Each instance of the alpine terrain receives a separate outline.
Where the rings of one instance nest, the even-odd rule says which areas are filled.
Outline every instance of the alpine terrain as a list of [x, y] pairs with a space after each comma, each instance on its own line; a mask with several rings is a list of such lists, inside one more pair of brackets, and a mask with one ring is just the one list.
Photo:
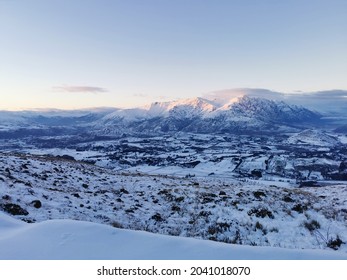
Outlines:
[[[57, 110], [35, 111], [0, 111], [0, 231], [0, 259], [97, 259], [101, 258], [223, 259], [347, 259], [347, 116], [345, 90], [313, 93], [287, 94], [260, 89], [239, 89], [208, 94], [202, 97], [164, 102], [156, 102], [143, 107], [127, 109], [119, 108], [99, 108], [69, 111]], [[123, 241], [129, 246], [111, 254], [102, 240], [120, 248]], [[41, 240], [46, 244], [46, 248], [55, 248], [51, 254], [46, 250], [35, 251], [34, 245]], [[89, 243], [105, 251], [83, 249]], [[169, 244], [165, 254], [161, 251], [165, 244]], [[153, 250], [147, 253], [146, 241]], [[329, 95], [337, 98], [326, 102]], [[137, 243], [135, 250], [128, 244]], [[48, 233], [51, 240], [45, 239]]]

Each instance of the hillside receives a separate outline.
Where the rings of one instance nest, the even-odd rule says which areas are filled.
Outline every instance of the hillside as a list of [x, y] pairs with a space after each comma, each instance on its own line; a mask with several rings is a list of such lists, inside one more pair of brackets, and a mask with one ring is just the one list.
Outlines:
[[347, 254], [346, 216], [347, 185], [328, 186], [317, 188], [307, 187], [295, 188], [288, 184], [274, 185], [264, 182], [248, 180], [244, 181], [229, 179], [195, 178], [186, 178], [171, 176], [152, 176], [138, 173], [116, 172], [75, 161], [63, 159], [25, 155], [2, 154], [0, 160], [0, 191], [3, 195], [0, 199], [0, 209], [30, 224], [53, 219], [70, 219], [95, 222], [126, 229], [141, 230], [162, 234], [210, 240], [241, 245], [264, 246], [297, 249], [324, 249], [330, 251], [335, 250]]

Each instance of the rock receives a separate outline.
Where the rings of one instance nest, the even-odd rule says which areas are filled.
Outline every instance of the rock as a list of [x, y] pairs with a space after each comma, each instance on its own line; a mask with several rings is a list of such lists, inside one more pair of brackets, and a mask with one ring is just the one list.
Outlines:
[[42, 204], [40, 200], [35, 200], [30, 203], [34, 206], [34, 207], [38, 209], [42, 207]]
[[20, 206], [16, 204], [10, 203], [8, 203], [1, 206], [1, 208], [6, 212], [12, 215], [25, 215], [25, 216], [29, 214], [29, 212], [28, 211], [24, 209]]

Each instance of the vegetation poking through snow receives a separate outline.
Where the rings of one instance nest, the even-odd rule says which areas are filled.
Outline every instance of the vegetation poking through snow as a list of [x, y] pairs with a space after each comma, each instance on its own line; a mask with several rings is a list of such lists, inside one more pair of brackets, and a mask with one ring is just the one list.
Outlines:
[[14, 216], [27, 222], [36, 222], [51, 219], [73, 219], [108, 224], [118, 228], [141, 230], [168, 235], [191, 237], [235, 244], [292, 248], [320, 248], [331, 249], [347, 252], [346, 242], [347, 238], [347, 212], [346, 207], [347, 185], [340, 185], [315, 188], [310, 187], [304, 188], [271, 185], [254, 180], [244, 180], [209, 178], [189, 178], [161, 175], [148, 175], [131, 172], [115, 172], [77, 161], [27, 155], [0, 154], [0, 208]]

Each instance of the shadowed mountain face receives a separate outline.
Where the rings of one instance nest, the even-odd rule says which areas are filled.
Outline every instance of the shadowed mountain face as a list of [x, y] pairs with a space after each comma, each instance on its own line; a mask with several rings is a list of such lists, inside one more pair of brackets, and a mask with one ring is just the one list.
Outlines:
[[335, 132], [342, 133], [347, 133], [347, 124], [342, 126], [341, 126], [336, 129]]

